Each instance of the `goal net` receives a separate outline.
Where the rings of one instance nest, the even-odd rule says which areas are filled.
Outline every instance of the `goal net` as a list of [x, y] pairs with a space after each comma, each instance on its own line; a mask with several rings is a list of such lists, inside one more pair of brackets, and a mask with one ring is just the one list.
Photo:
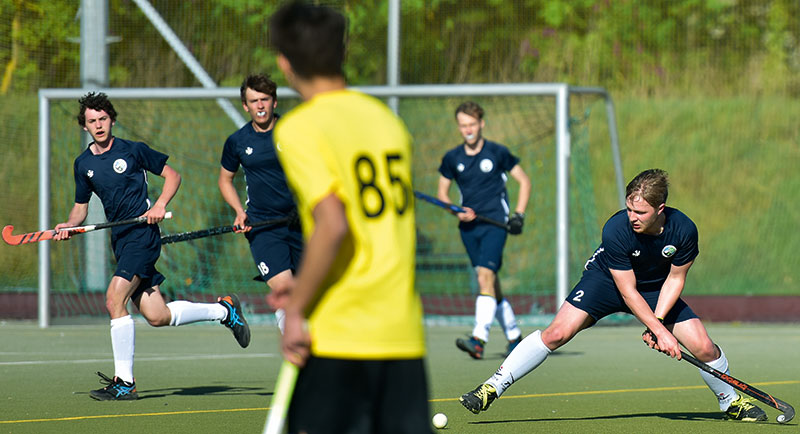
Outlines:
[[[445, 152], [462, 142], [453, 116], [456, 105], [470, 98], [486, 109], [484, 137], [508, 146], [532, 180], [533, 187], [523, 234], [508, 237], [500, 277], [503, 290], [520, 316], [553, 313], [565, 285], [572, 285], [579, 279], [583, 264], [598, 244], [602, 222], [619, 207], [617, 176], [609, 133], [614, 126], [607, 102], [599, 93], [569, 93], [568, 118], [568, 195], [565, 243], [559, 240], [559, 209], [558, 158], [564, 136], [558, 134], [558, 101], [555, 95], [534, 95], [510, 92], [493, 95], [477, 84], [474, 95], [457, 86], [452, 94], [427, 95], [419, 90], [408, 91], [396, 100], [398, 112], [414, 137], [413, 188], [435, 196], [439, 178], [438, 167]], [[170, 156], [168, 163], [182, 174], [183, 184], [169, 207], [175, 217], [160, 224], [163, 235], [232, 224], [235, 214], [222, 199], [217, 186], [222, 146], [227, 136], [240, 127], [216, 103], [221, 94], [239, 108], [238, 89], [222, 88], [212, 91], [195, 90], [191, 97], [166, 97], [151, 89], [106, 89], [118, 113], [114, 135], [127, 139], [141, 141]], [[269, 288], [260, 280], [245, 237], [230, 233], [163, 246], [157, 267], [168, 278], [161, 288], [169, 298], [210, 301], [235, 290], [253, 314], [272, 314], [264, 299]], [[459, 235], [456, 218], [436, 206], [417, 200], [417, 253], [416, 282], [427, 315], [445, 318], [470, 317], [473, 313], [477, 284]], [[49, 147], [49, 190], [41, 202], [49, 204], [48, 225], [65, 220], [74, 202], [73, 159], [86, 148], [75, 120], [78, 97], [87, 91], [61, 89], [57, 92], [40, 92], [40, 100], [46, 101], [46, 139], [39, 143]], [[49, 305], [45, 309], [53, 319], [89, 315], [104, 315], [104, 288], [91, 288], [86, 282], [87, 261], [99, 252], [80, 240], [85, 233], [68, 242], [48, 243], [44, 253], [49, 261], [40, 262], [39, 290], [49, 292]], [[288, 89], [280, 89], [277, 113], [285, 113], [299, 102]], [[101, 271], [110, 278], [115, 267], [106, 230], [101, 249], [107, 249]], [[157, 197], [163, 185], [161, 177], [148, 176], [151, 199]], [[362, 88], [384, 99], [393, 93], [388, 87]], [[511, 207], [516, 203], [518, 186], [512, 179], [507, 183]], [[241, 169], [234, 180], [243, 197], [245, 186]], [[37, 280], [35, 275], [19, 276], [21, 283]], [[559, 267], [567, 269], [566, 276], [559, 277]], [[568, 254], [560, 266], [559, 252]], [[457, 199], [457, 188], [452, 189], [452, 199]], [[25, 254], [37, 254], [30, 247]]]

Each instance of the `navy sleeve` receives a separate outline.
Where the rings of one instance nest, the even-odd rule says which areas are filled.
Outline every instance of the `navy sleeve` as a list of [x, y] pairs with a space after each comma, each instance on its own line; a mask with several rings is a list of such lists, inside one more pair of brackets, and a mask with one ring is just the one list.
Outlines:
[[77, 158], [74, 163], [75, 196], [75, 203], [88, 203], [92, 193], [92, 188], [86, 174], [79, 169], [79, 163]]
[[439, 169], [439, 173], [446, 178], [452, 180], [454, 176], [452, 164], [449, 160], [451, 160], [449, 151], [442, 159]]
[[501, 152], [501, 166], [504, 172], [508, 172], [520, 162], [519, 158], [513, 155], [508, 148], [504, 146], [500, 146]]
[[146, 170], [157, 175], [161, 175], [168, 159], [168, 155], [162, 153], [154, 150], [144, 143], [139, 142], [135, 142], [134, 149], [135, 154], [140, 165]]
[[606, 256], [609, 269], [618, 270], [633, 270], [628, 253], [628, 249], [626, 245], [624, 233], [620, 233], [618, 225], [612, 224], [611, 220], [603, 227], [602, 240], [602, 244], [604, 248], [604, 253]]
[[682, 266], [694, 260], [699, 253], [698, 242], [698, 231], [696, 225], [692, 221], [687, 219], [688, 223], [683, 224], [681, 240], [682, 245], [680, 246], [676, 255], [673, 259], [672, 264], [676, 266]]
[[220, 162], [222, 167], [226, 170], [230, 172], [237, 172], [240, 166], [240, 161], [237, 154], [235, 150], [235, 141], [229, 136], [224, 145], [222, 154]]

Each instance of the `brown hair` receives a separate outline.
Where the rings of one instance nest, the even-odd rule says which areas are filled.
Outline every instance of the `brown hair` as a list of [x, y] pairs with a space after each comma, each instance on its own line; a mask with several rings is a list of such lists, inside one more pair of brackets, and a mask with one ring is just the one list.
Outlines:
[[251, 75], [248, 75], [243, 81], [240, 88], [240, 93], [242, 102], [246, 102], [246, 89], [249, 88], [261, 93], [267, 94], [272, 96], [273, 100], [277, 100], [277, 86], [275, 82], [273, 82], [267, 74], [255, 74]]
[[90, 92], [78, 100], [80, 105], [79, 112], [77, 116], [77, 121], [81, 127], [85, 127], [85, 113], [87, 109], [90, 109], [98, 111], [105, 111], [113, 123], [116, 120], [117, 114], [112, 104], [105, 93], [100, 92], [98, 93]]
[[472, 101], [467, 101], [460, 104], [456, 109], [455, 114], [456, 118], [459, 113], [464, 113], [477, 119], [482, 120], [484, 115], [484, 111], [482, 107], [478, 104]]
[[666, 171], [659, 169], [650, 169], [642, 172], [635, 177], [626, 187], [626, 200], [638, 196], [642, 198], [655, 208], [666, 203], [669, 184], [668, 175]]

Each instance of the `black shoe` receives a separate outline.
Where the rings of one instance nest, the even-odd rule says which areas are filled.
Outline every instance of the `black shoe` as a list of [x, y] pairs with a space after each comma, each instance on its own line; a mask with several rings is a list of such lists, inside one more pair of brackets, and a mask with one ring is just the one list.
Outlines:
[[228, 313], [227, 318], [220, 323], [232, 330], [234, 336], [238, 343], [242, 348], [246, 348], [250, 342], [250, 330], [241, 308], [240, 302], [237, 296], [235, 294], [222, 297], [219, 302], [221, 304], [227, 309]]
[[463, 351], [467, 352], [472, 358], [477, 359], [481, 359], [484, 349], [485, 342], [472, 336], [468, 339], [457, 338], [456, 343], [457, 347]]
[[116, 376], [112, 379], [99, 372], [96, 373], [101, 377], [100, 384], [106, 384], [106, 386], [100, 389], [90, 391], [90, 397], [94, 399], [103, 401], [108, 400], [134, 400], [138, 399], [138, 394], [135, 386], [135, 382], [128, 383], [120, 379]]
[[752, 403], [753, 400], [739, 395], [737, 400], [734, 401], [725, 412], [726, 417], [729, 419], [752, 422], [757, 421], [766, 421], [768, 418], [765, 412], [760, 408]]
[[490, 405], [497, 397], [497, 395], [495, 387], [489, 384], [481, 384], [475, 389], [462, 395], [459, 400], [463, 406], [475, 414], [477, 414], [481, 411], [487, 410]]

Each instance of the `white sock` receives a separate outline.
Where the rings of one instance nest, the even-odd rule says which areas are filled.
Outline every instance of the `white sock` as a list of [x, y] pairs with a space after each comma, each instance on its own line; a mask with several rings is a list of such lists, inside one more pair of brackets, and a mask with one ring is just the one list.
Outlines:
[[133, 371], [135, 340], [135, 330], [134, 321], [130, 314], [123, 317], [112, 319], [110, 323], [111, 327], [111, 333], [112, 348], [115, 367], [115, 376], [131, 384], [134, 380]]
[[521, 336], [521, 331], [517, 325], [515, 316], [512, 307], [505, 297], [497, 307], [495, 315], [503, 330], [508, 341], [513, 341]]
[[[699, 370], [702, 378], [717, 398], [719, 402], [720, 410], [724, 411], [727, 410], [731, 403], [738, 398], [738, 394], [733, 387], [703, 370]], [[711, 367], [726, 374], [730, 375], [727, 358], [722, 350], [718, 346], [721, 356], [717, 359], [706, 364]]]
[[167, 304], [172, 316], [170, 323], [171, 326], [178, 326], [201, 321], [220, 321], [225, 319], [227, 315], [227, 309], [219, 303], [196, 303], [182, 300], [174, 301]]
[[484, 295], [478, 295], [476, 299], [475, 320], [475, 326], [472, 335], [477, 338], [485, 342], [488, 342], [489, 336], [489, 330], [493, 321], [497, 307], [496, 299], [492, 296]]
[[276, 321], [281, 334], [283, 335], [284, 331], [285, 313], [283, 309], [278, 309], [275, 311]]
[[541, 331], [537, 330], [524, 338], [504, 361], [494, 375], [485, 382], [495, 387], [498, 397], [502, 395], [507, 388], [539, 366], [547, 357], [552, 352], [543, 342], [541, 338]]

